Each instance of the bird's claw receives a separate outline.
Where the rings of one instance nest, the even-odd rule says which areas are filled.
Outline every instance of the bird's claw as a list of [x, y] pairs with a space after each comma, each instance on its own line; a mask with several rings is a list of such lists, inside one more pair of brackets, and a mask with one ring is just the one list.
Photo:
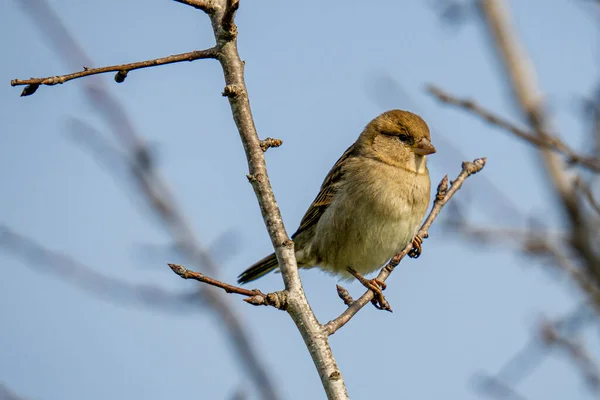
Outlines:
[[422, 251], [422, 244], [423, 240], [419, 235], [415, 236], [412, 242], [412, 249], [408, 252], [408, 256], [412, 258], [417, 258], [421, 255]]
[[387, 284], [380, 280], [375, 278], [370, 280], [365, 278], [355, 270], [352, 268], [348, 268], [348, 272], [354, 276], [364, 287], [373, 292], [374, 298], [370, 301], [377, 309], [392, 312], [391, 306], [383, 294], [382, 291], [387, 288]]

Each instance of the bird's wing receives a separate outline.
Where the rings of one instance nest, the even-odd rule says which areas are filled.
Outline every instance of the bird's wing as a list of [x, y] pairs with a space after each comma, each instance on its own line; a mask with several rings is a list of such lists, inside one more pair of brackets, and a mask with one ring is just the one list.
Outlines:
[[355, 146], [353, 145], [348, 148], [334, 165], [325, 178], [318, 194], [303, 217], [298, 230], [292, 235], [292, 239], [300, 233], [315, 225], [328, 207], [332, 202], [335, 194], [338, 189], [344, 173], [343, 167], [347, 159], [355, 156], [356, 152]]

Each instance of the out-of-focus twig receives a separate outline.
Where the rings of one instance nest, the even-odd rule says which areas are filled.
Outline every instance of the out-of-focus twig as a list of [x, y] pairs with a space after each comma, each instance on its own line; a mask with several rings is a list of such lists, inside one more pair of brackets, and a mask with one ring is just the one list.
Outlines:
[[589, 185], [584, 182], [579, 176], [575, 180], [575, 184], [584, 195], [591, 207], [600, 215], [600, 204], [595, 198]]
[[573, 259], [565, 252], [569, 247], [569, 236], [561, 232], [552, 232], [541, 230], [527, 230], [473, 226], [466, 222], [460, 221], [450, 225], [453, 232], [465, 235], [470, 242], [478, 241], [485, 244], [498, 244], [509, 243], [515, 248], [531, 255], [545, 258], [550, 266], [558, 267], [559, 272], [569, 277], [590, 300], [596, 312], [600, 315], [600, 289], [588, 275], [586, 270], [577, 265]]
[[1, 384], [0, 385], [0, 400], [27, 400], [28, 398], [23, 397], [8, 389], [5, 385]]
[[[481, 13], [486, 32], [501, 64], [503, 66], [506, 79], [511, 87], [514, 101], [521, 111], [533, 131], [540, 140], [547, 141], [549, 132], [553, 132], [550, 120], [544, 109], [541, 92], [538, 88], [534, 71], [532, 64], [526, 53], [522, 50], [519, 40], [510, 23], [507, 3], [501, 0], [478, 0], [477, 4]], [[567, 174], [564, 161], [554, 152], [547, 147], [539, 146], [539, 152], [540, 158], [551, 188], [560, 200], [571, 232], [570, 242], [573, 249], [580, 258], [588, 276], [600, 287], [600, 256], [594, 246], [587, 217], [580, 203], [572, 177]]]
[[[477, 388], [482, 392], [495, 398], [510, 399], [523, 399], [523, 397], [516, 392], [515, 387], [538, 367], [549, 353], [550, 348], [540, 340], [539, 334], [536, 334], [517, 352], [503, 365], [497, 373], [493, 375], [485, 374], [483, 377], [483, 385], [479, 378]], [[593, 315], [585, 304], [578, 306], [571, 312], [564, 317], [553, 323], [555, 329], [564, 337], [568, 337], [574, 334], [584, 327], [591, 319]]]
[[528, 399], [516, 391], [517, 390], [501, 380], [497, 377], [485, 374], [479, 374], [476, 378], [476, 389], [489, 397], [506, 400], [526, 400]]
[[467, 221], [457, 221], [451, 220], [446, 223], [449, 232], [458, 233], [463, 235], [472, 243], [478, 242], [486, 245], [509, 244], [512, 249], [516, 247], [524, 251], [532, 251], [539, 247], [538, 242], [541, 240], [557, 245], [565, 245], [568, 241], [568, 235], [564, 232], [530, 228], [501, 227], [489, 226], [480, 226], [472, 224]]
[[[124, 108], [109, 92], [106, 86], [96, 79], [86, 79], [83, 93], [111, 128], [111, 132], [122, 146], [122, 151], [126, 156], [138, 188], [172, 237], [176, 245], [188, 260], [216, 275], [218, 271], [212, 258], [197, 239], [192, 228], [181, 212], [167, 184], [158, 173], [150, 152], [145, 142], [138, 133]], [[270, 375], [265, 368], [239, 316], [232, 307], [229, 299], [215, 289], [207, 287], [203, 289], [204, 303], [214, 311], [213, 315], [219, 320], [229, 342], [263, 399], [274, 400], [279, 398]], [[82, 65], [92, 65], [91, 59], [64, 26], [54, 11], [45, 0], [26, 0], [19, 2], [61, 57], [72, 68], [78, 68]]]
[[589, 157], [579, 154], [566, 145], [559, 137], [546, 133], [542, 136], [537, 135], [524, 129], [486, 109], [473, 100], [458, 98], [444, 91], [440, 88], [431, 84], [427, 90], [440, 101], [444, 103], [465, 109], [479, 116], [489, 123], [493, 125], [497, 126], [538, 147], [551, 149], [565, 155], [569, 164], [579, 164], [596, 172], [600, 172], [600, 160], [596, 157]]
[[12, 253], [25, 261], [27, 266], [36, 272], [54, 275], [74, 286], [108, 301], [121, 305], [139, 305], [169, 312], [196, 311], [204, 311], [201, 292], [195, 291], [180, 293], [175, 293], [153, 285], [131, 284], [102, 274], [67, 255], [49, 250], [32, 240], [15, 232], [9, 228], [0, 224], [0, 248]]
[[[470, 162], [463, 162], [462, 170], [456, 179], [451, 182], [450, 188], [448, 188], [448, 176], [444, 177], [438, 186], [436, 197], [432, 209], [417, 234], [422, 239], [428, 237], [429, 228], [437, 217], [444, 206], [462, 186], [465, 180], [470, 176], [480, 171], [485, 166], [486, 158], [480, 158]], [[374, 298], [374, 293], [369, 290], [358, 299], [352, 302], [346, 310], [339, 316], [333, 320], [329, 321], [325, 326], [329, 335], [333, 334], [342, 327], [367, 304]], [[384, 282], [394, 269], [407, 254], [414, 248], [411, 242], [399, 254], [395, 255], [389, 263], [381, 270], [376, 279]]]
[[546, 320], [541, 322], [540, 331], [540, 335], [546, 345], [554, 346], [565, 351], [568, 357], [580, 371], [588, 385], [591, 391], [598, 393], [600, 390], [600, 371], [583, 344], [569, 337], [562, 335], [555, 326], [556, 325]]
[[586, 270], [573, 263], [573, 261], [565, 252], [565, 251], [556, 246], [547, 246], [543, 251], [552, 256], [555, 264], [561, 268], [561, 271], [566, 273], [570, 276], [572, 280], [589, 299], [593, 308], [599, 317], [600, 315], [600, 288], [593, 279], [592, 280]]

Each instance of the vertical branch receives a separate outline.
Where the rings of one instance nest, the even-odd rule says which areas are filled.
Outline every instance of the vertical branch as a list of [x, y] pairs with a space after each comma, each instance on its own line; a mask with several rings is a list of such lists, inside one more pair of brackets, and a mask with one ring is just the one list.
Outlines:
[[[513, 99], [526, 118], [529, 124], [540, 139], [544, 139], [548, 136], [547, 132], [553, 131], [550, 120], [544, 111], [541, 93], [536, 82], [534, 70], [530, 60], [520, 46], [518, 39], [511, 26], [507, 6], [502, 0], [478, 0], [478, 5], [485, 23], [485, 27], [512, 90]], [[600, 256], [594, 251], [591, 234], [572, 179], [567, 175], [565, 162], [555, 153], [546, 148], [539, 147], [539, 152], [541, 161], [552, 188], [559, 198], [571, 229], [571, 245], [583, 261], [588, 274], [600, 285]]]
[[274, 247], [288, 295], [288, 312], [294, 321], [304, 340], [319, 374], [328, 399], [348, 399], [344, 382], [328, 342], [328, 335], [313, 313], [304, 294], [296, 262], [293, 243], [288, 236], [268, 177], [264, 155], [252, 116], [247, 90], [244, 79], [244, 64], [240, 58], [237, 47], [237, 29], [234, 22], [234, 17], [238, 4], [238, 0], [222, 0], [210, 16], [214, 34], [219, 50], [218, 59], [222, 67], [226, 84], [223, 95], [228, 97], [234, 120], [239, 132], [247, 158], [249, 172], [248, 178], [255, 192], [266, 227]]
[[[218, 269], [211, 256], [198, 240], [188, 221], [180, 210], [175, 198], [168, 185], [154, 166], [152, 158], [143, 138], [139, 133], [123, 107], [100, 80], [93, 80], [85, 84], [84, 93], [110, 127], [115, 137], [121, 144], [131, 165], [134, 180], [143, 197], [151, 207], [184, 255], [201, 267], [215, 273]], [[204, 298], [219, 323], [226, 339], [263, 399], [270, 400], [278, 400], [278, 396], [273, 383], [239, 316], [225, 296], [212, 289], [202, 289]], [[91, 59], [63, 24], [58, 16], [46, 0], [28, 0], [22, 2], [22, 6], [52, 45], [62, 60], [74, 68], [79, 68], [83, 65], [94, 65]], [[181, 1], [203, 10], [212, 10], [211, 4], [198, 0]]]

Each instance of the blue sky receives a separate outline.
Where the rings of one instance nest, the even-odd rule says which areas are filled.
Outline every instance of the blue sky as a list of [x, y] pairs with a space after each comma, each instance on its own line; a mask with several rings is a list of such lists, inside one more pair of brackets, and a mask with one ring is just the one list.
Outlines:
[[[246, 61], [246, 79], [259, 135], [281, 138], [285, 145], [266, 154], [271, 180], [289, 233], [293, 232], [331, 166], [373, 116], [392, 107], [418, 112], [430, 125], [438, 153], [429, 158], [432, 181], [458, 174], [461, 160], [488, 156], [485, 172], [470, 179], [456, 197], [469, 204], [467, 215], [476, 223], [525, 227], [529, 217], [543, 218], [550, 227], [559, 221], [532, 149], [507, 134], [433, 100], [423, 89], [430, 82], [462, 97], [470, 97], [503, 115], [519, 121], [478, 17], [471, 13], [458, 29], [442, 24], [430, 2], [406, 1], [287, 2], [242, 0], [238, 18], [240, 56]], [[571, 311], [580, 299], [565, 279], [509, 249], [486, 248], [468, 243], [436, 222], [418, 260], [406, 260], [392, 275], [386, 295], [395, 311], [392, 315], [367, 307], [330, 341], [352, 398], [478, 399], [473, 383], [477, 373], [497, 371], [532, 337], [542, 316], [558, 318]], [[20, 88], [10, 88], [9, 79], [56, 75], [71, 72], [19, 5], [21, 1], [0, 2], [0, 43], [4, 56], [0, 68], [0, 120], [4, 121], [0, 142], [0, 222], [52, 250], [66, 253], [97, 271], [129, 283], [156, 285], [175, 292], [193, 289], [195, 283], [180, 280], [165, 265], [175, 259], [162, 250], [171, 240], [128, 186], [115, 178], [72, 139], [71, 119], [84, 121], [112, 140], [107, 126], [84, 98], [80, 79], [55, 87], [41, 87], [33, 97], [19, 98]], [[257, 396], [224, 339], [216, 319], [200, 307], [170, 313], [119, 300], [107, 301], [30, 266], [4, 249], [0, 254], [3, 269], [0, 284], [0, 382], [30, 399], [178, 398], [227, 399], [240, 388], [252, 399]], [[123, 85], [114, 84], [111, 74], [102, 77], [154, 150], [161, 170], [202, 243], [208, 246], [224, 234], [228, 242], [216, 253], [222, 278], [232, 282], [242, 270], [272, 250], [247, 174], [246, 162], [227, 101], [220, 96], [224, 79], [216, 61], [203, 60], [132, 72]], [[516, 27], [535, 64], [539, 80], [562, 135], [577, 148], [585, 148], [585, 126], [577, 109], [577, 98], [591, 93], [598, 80], [598, 10], [571, 0], [510, 1]], [[168, 0], [108, 0], [101, 2], [54, 0], [51, 4], [97, 66], [136, 61], [210, 47], [214, 40], [205, 14]], [[324, 398], [318, 376], [291, 319], [274, 309], [250, 307], [237, 298], [232, 299], [285, 399]], [[529, 399], [592, 398], [569, 361], [555, 352], [515, 387]], [[344, 310], [335, 293], [336, 279], [314, 270], [301, 273], [314, 312], [324, 323]], [[516, 212], [500, 212], [499, 200], [486, 189], [491, 182], [508, 197]], [[282, 287], [280, 275], [269, 275], [256, 284], [265, 292]], [[593, 354], [600, 359], [598, 336], [584, 333]], [[363, 291], [353, 283], [347, 287], [355, 295]]]

